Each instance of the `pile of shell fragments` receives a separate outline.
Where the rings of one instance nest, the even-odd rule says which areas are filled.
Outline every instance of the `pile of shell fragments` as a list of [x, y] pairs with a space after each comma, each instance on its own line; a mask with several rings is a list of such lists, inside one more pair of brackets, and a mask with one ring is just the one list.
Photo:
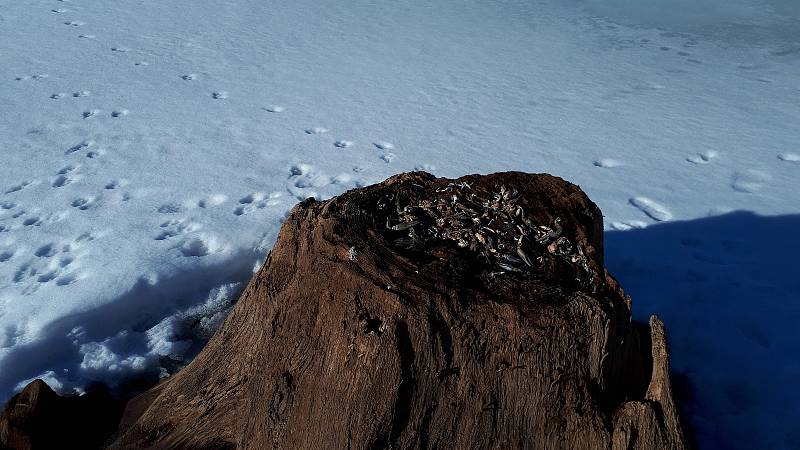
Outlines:
[[576, 269], [578, 281], [584, 282], [591, 278], [591, 272], [587, 260], [580, 246], [574, 245], [563, 235], [559, 218], [550, 226], [536, 224], [527, 218], [524, 209], [517, 203], [521, 194], [501, 186], [487, 198], [480, 198], [467, 183], [451, 184], [437, 190], [435, 196], [419, 200], [405, 205], [399, 195], [391, 194], [380, 199], [378, 208], [387, 213], [385, 226], [388, 231], [397, 232], [393, 244], [409, 250], [423, 250], [433, 245], [451, 241], [461, 248], [477, 252], [492, 270], [491, 275], [533, 272], [542, 270], [552, 258], [560, 259]]

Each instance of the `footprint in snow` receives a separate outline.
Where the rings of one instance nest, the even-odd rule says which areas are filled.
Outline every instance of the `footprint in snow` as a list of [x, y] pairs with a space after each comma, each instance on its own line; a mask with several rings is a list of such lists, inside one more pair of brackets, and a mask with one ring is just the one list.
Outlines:
[[26, 180], [14, 185], [7, 190], [6, 189], [5, 194], [8, 194], [20, 191], [34, 184], [34, 183], [35, 182]]
[[28, 227], [33, 226], [37, 226], [41, 225], [42, 221], [40, 217], [35, 215], [34, 215], [25, 219], [22, 223], [24, 226]]
[[54, 256], [59, 252], [56, 248], [56, 244], [52, 243], [49, 243], [37, 249], [34, 254], [36, 257], [43, 258], [49, 258]]
[[83, 90], [85, 91], [78, 91], [73, 93], [72, 96], [72, 97], [77, 98], [86, 97], [92, 94], [91, 93], [90, 91]]
[[212, 253], [216, 253], [222, 250], [222, 248], [218, 241], [214, 238], [209, 236], [199, 236], [197, 237], [191, 238], [185, 241], [180, 248], [181, 253], [186, 257], [201, 257], [206, 256]]
[[14, 257], [16, 253], [12, 250], [6, 250], [1, 252], [0, 253], [0, 263], [8, 261]]
[[64, 175], [69, 173], [72, 172], [78, 168], [78, 166], [70, 164], [64, 167], [57, 172], [57, 175]]
[[233, 210], [234, 215], [241, 216], [249, 213], [257, 209], [263, 209], [269, 206], [274, 206], [280, 203], [279, 199], [283, 194], [279, 192], [274, 192], [268, 195], [258, 192], [247, 195], [238, 201], [240, 205]]
[[201, 208], [208, 208], [212, 207], [217, 206], [225, 202], [228, 198], [223, 194], [214, 194], [202, 199], [197, 202], [197, 206]]
[[80, 21], [68, 21], [63, 23], [65, 24], [65, 25], [78, 27], [81, 26], [85, 25], [85, 23]]
[[700, 165], [707, 164], [719, 154], [715, 151], [711, 150], [692, 155], [686, 158], [686, 162], [687, 161], [691, 163]]
[[328, 132], [329, 131], [327, 128], [319, 127], [313, 127], [304, 130], [306, 134], [313, 135], [323, 134]]
[[344, 140], [338, 140], [333, 143], [334, 147], [341, 148], [347, 148], [352, 146], [353, 142], [352, 141]]
[[88, 196], [86, 197], [81, 197], [74, 200], [70, 203], [71, 206], [83, 211], [87, 210], [91, 208], [95, 205], [97, 201], [97, 197]]
[[99, 114], [101, 110], [97, 109], [93, 109], [91, 110], [83, 111], [82, 116], [85, 120], [86, 119], [93, 117]]
[[383, 141], [378, 141], [380, 142], [374, 142], [373, 145], [377, 148], [381, 150], [392, 150], [396, 147], [391, 143]]
[[60, 99], [66, 96], [66, 94], [64, 93], [55, 93], [50, 96], [51, 99]]
[[64, 13], [69, 11], [68, 9], [64, 8], [60, 8], [56, 9], [51, 9], [51, 12], [58, 14]]
[[632, 197], [629, 201], [632, 205], [641, 211], [650, 218], [657, 221], [667, 221], [672, 218], [672, 214], [666, 207], [647, 197]]
[[121, 117], [126, 116], [129, 114], [129, 110], [125, 109], [120, 109], [122, 110], [116, 110], [111, 113], [111, 115], [113, 118], [117, 118]]
[[94, 145], [94, 141], [85, 141], [71, 147], [64, 152], [68, 155], [86, 149]]
[[126, 47], [112, 47], [110, 51], [122, 53], [126, 53], [130, 51], [130, 49]]
[[800, 154], [794, 153], [782, 153], [778, 155], [778, 159], [779, 159], [786, 162], [800, 162]]
[[95, 35], [89, 34], [82, 34], [77, 37], [84, 39], [95, 39], [96, 37]]
[[731, 186], [736, 191], [744, 193], [754, 193], [759, 191], [771, 180], [771, 176], [764, 172], [756, 170], [747, 170], [743, 171], [737, 172], [733, 175]]
[[181, 207], [178, 205], [174, 203], [165, 203], [167, 204], [163, 204], [157, 208], [157, 211], [162, 214], [172, 214], [177, 213], [181, 211]]
[[263, 108], [266, 111], [272, 113], [280, 113], [285, 111], [285, 107], [277, 105], [273, 105]]
[[109, 182], [104, 186], [104, 189], [109, 190], [115, 190], [128, 184], [126, 180], [113, 180]]
[[64, 174], [60, 174], [56, 176], [51, 184], [52, 188], [60, 188], [68, 185], [80, 179], [77, 176], [67, 173]]
[[163, 230], [153, 239], [161, 241], [167, 240], [180, 235], [197, 231], [201, 228], [200, 224], [191, 221], [187, 219], [174, 219], [162, 223], [159, 227]]
[[396, 156], [394, 153], [388, 152], [381, 155], [380, 158], [381, 159], [386, 163], [390, 163], [394, 160]]
[[218, 91], [220, 92], [216, 92], [212, 93], [212, 97], [215, 99], [227, 99], [228, 97], [228, 95], [226, 91]]
[[604, 168], [613, 168], [621, 166], [622, 164], [621, 162], [614, 159], [604, 158], [593, 161], [593, 165], [597, 167]]
[[185, 81], [191, 81], [196, 79], [198, 75], [191, 73], [190, 74], [186, 74], [181, 76], [181, 79]]
[[14, 78], [18, 81], [24, 81], [32, 79], [35, 80], [39, 80], [44, 79], [49, 77], [49, 75], [47, 74], [33, 74], [35, 75], [15, 77], [17, 78]]

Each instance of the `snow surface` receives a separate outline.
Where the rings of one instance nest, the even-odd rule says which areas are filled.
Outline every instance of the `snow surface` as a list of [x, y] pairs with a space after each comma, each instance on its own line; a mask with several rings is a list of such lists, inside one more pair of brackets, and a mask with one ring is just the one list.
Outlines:
[[796, 261], [800, 206], [800, 5], [794, 0], [482, 0], [396, 1], [132, 0], [0, 1], [0, 399], [37, 375], [61, 391], [77, 390], [90, 378], [114, 382], [143, 370], [164, 372], [191, 357], [216, 326], [273, 243], [282, 220], [296, 201], [309, 196], [324, 198], [412, 169], [426, 170], [442, 176], [510, 170], [554, 173], [580, 185], [606, 214], [608, 265], [633, 296], [638, 319], [658, 312], [666, 321], [685, 406], [703, 448], [800, 448], [799, 339], [792, 325], [800, 315], [800, 270]]

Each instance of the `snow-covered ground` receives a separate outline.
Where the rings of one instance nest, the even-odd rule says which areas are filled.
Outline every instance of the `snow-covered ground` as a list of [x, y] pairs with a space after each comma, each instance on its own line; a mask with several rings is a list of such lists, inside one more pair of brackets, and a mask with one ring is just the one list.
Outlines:
[[65, 392], [91, 379], [114, 381], [136, 372], [170, 367], [197, 351], [192, 343], [207, 337], [274, 241], [282, 219], [299, 197], [326, 197], [409, 170], [422, 169], [444, 176], [511, 170], [553, 173], [581, 185], [606, 214], [608, 264], [633, 296], [637, 318], [657, 311], [666, 321], [674, 351], [673, 364], [703, 448], [800, 448], [799, 337], [793, 327], [800, 315], [800, 236], [800, 4], [792, 0], [440, 0], [352, 1], [178, 0], [0, 0], [0, 399], [6, 399], [21, 382], [37, 376]]

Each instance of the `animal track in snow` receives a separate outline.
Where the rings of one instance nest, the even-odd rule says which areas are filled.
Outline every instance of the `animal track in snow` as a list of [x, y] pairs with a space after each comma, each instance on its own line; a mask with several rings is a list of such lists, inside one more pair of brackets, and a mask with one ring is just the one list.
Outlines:
[[57, 253], [56, 244], [50, 243], [41, 247], [35, 251], [34, 256], [41, 258], [49, 258], [53, 256]]
[[304, 130], [306, 134], [313, 135], [323, 134], [328, 132], [329, 131], [327, 128], [319, 127], [313, 127]]
[[414, 170], [419, 171], [434, 172], [437, 168], [433, 165], [425, 163], [426, 164], [421, 164], [415, 165], [415, 166]]
[[182, 79], [186, 81], [191, 81], [196, 79], [197, 77], [197, 75], [192, 73], [190, 74], [186, 74], [181, 76], [181, 80]]
[[63, 174], [56, 176], [51, 185], [52, 187], [57, 188], [63, 187], [68, 185], [78, 180], [78, 177], [68, 174]]
[[265, 111], [273, 113], [280, 113], [285, 111], [285, 107], [277, 105], [273, 105], [263, 108]]
[[[13, 278], [15, 282], [19, 283], [29, 279], [41, 283], [48, 283], [55, 280], [58, 286], [64, 286], [72, 283], [77, 280], [77, 274], [72, 269], [77, 258], [70, 253], [73, 249], [73, 244], [68, 244], [62, 245], [52, 242], [39, 247], [34, 253], [35, 259], [29, 261], [19, 266]], [[80, 237], [73, 242], [77, 245], [80, 241]]]
[[27, 218], [21, 223], [26, 227], [31, 226], [37, 226], [41, 225], [42, 222], [39, 216], [34, 215]]
[[751, 169], [734, 173], [731, 186], [735, 191], [746, 193], [754, 193], [760, 191], [771, 179], [770, 175], [761, 171]]
[[179, 220], [170, 220], [162, 223], [160, 226], [163, 230], [153, 239], [160, 241], [165, 240], [187, 233], [196, 231], [200, 229], [200, 225], [187, 219], [181, 219]]
[[4, 194], [8, 194], [20, 191], [30, 186], [35, 183], [32, 181], [27, 181], [27, 180], [19, 183], [13, 186], [4, 192], [6, 193]]
[[9, 210], [14, 208], [18, 205], [15, 203], [10, 201], [0, 202], [0, 209]]
[[1, 252], [0, 253], [0, 263], [9, 261], [10, 260], [15, 256], [15, 252], [12, 250], [5, 250]]
[[51, 99], [60, 99], [66, 96], [66, 94], [64, 93], [55, 93], [50, 96]]
[[597, 167], [604, 168], [613, 168], [621, 166], [623, 164], [619, 161], [614, 159], [608, 158], [604, 158], [593, 161], [593, 165]]
[[265, 198], [265, 194], [264, 194], [260, 192], [256, 192], [256, 193], [249, 194], [239, 200], [240, 205], [241, 204], [249, 204], [263, 200]]
[[[333, 179], [310, 165], [306, 164], [298, 164], [290, 168], [289, 184], [286, 189], [297, 198], [302, 200], [311, 196], [319, 198], [317, 192], [307, 190], [309, 189], [322, 187], [330, 185], [334, 183]], [[258, 207], [263, 207], [261, 202]], [[268, 204], [273, 203], [277, 202], [268, 202]], [[271, 198], [275, 197], [273, 194]]]
[[180, 205], [173, 203], [167, 203], [159, 206], [157, 209], [158, 212], [164, 214], [172, 214], [177, 213], [181, 211], [181, 209]]
[[64, 8], [60, 8], [56, 9], [51, 9], [51, 12], [58, 14], [64, 13], [69, 11], [68, 9]]
[[88, 91], [77, 91], [79, 92], [74, 92], [72, 95], [72, 97], [77, 98], [90, 96], [92, 92]]
[[94, 141], [85, 141], [71, 147], [64, 152], [68, 155], [85, 149], [86, 149], [94, 145]]
[[115, 118], [117, 118], [128, 115], [129, 114], [129, 110], [125, 109], [120, 109], [122, 110], [116, 110], [111, 113], [111, 116]]
[[86, 119], [93, 117], [99, 114], [101, 110], [97, 109], [93, 109], [91, 110], [83, 111], [82, 116], [85, 120]]
[[109, 190], [114, 190], [124, 186], [128, 183], [124, 180], [112, 180], [104, 186], [104, 189]]
[[89, 34], [81, 34], [77, 37], [85, 39], [95, 39], [96, 37], [95, 35]]
[[281, 193], [273, 193], [269, 195], [269, 200], [264, 193], [257, 192], [248, 195], [239, 200], [240, 205], [234, 209], [234, 214], [240, 216], [249, 213], [256, 209], [262, 209], [268, 206], [272, 206], [280, 202], [276, 199], [282, 195]]
[[212, 97], [215, 99], [227, 99], [228, 97], [228, 93], [225, 91], [218, 91], [220, 92], [216, 92], [212, 93]]
[[313, 167], [310, 165], [301, 163], [294, 165], [290, 168], [290, 173], [289, 177], [290, 179], [295, 176], [298, 176], [306, 174], [312, 171]]
[[71, 164], [64, 167], [57, 172], [57, 175], [63, 175], [68, 174], [74, 171], [79, 167]]
[[381, 150], [392, 150], [396, 147], [391, 143], [383, 141], [378, 141], [380, 142], [374, 142], [373, 145], [377, 148]]
[[207, 208], [217, 206], [227, 201], [227, 196], [220, 194], [214, 194], [209, 196], [198, 201], [197, 205], [201, 208]]
[[347, 148], [352, 146], [353, 142], [352, 141], [344, 140], [338, 140], [333, 143], [334, 147], [341, 148]]
[[49, 75], [47, 74], [33, 74], [35, 75], [15, 77], [17, 81], [23, 81], [32, 79], [35, 80], [39, 80], [44, 79], [49, 77]]
[[719, 154], [715, 151], [711, 150], [699, 153], [690, 156], [686, 158], [687, 161], [694, 164], [707, 164]]
[[92, 196], [88, 196], [86, 197], [81, 197], [74, 200], [70, 203], [71, 206], [83, 211], [87, 210], [95, 205], [97, 201], [97, 198]]
[[85, 25], [85, 23], [80, 21], [68, 21], [63, 23], [65, 24], [65, 25], [78, 27], [81, 26]]
[[202, 233], [203, 234], [198, 234], [184, 241], [180, 248], [181, 253], [186, 257], [202, 257], [207, 255], [224, 251], [225, 247], [217, 237], [213, 235]]
[[778, 155], [778, 159], [779, 159], [786, 162], [800, 162], [800, 154], [792, 153], [787, 153], [782, 153]]
[[382, 154], [380, 157], [383, 161], [387, 163], [391, 163], [395, 158], [396, 156], [394, 153], [389, 152]]
[[672, 218], [672, 214], [667, 208], [653, 200], [646, 197], [632, 197], [629, 201], [632, 205], [654, 220], [659, 221], [667, 221]]
[[126, 53], [130, 51], [130, 49], [126, 47], [112, 47], [110, 51], [122, 53]]

